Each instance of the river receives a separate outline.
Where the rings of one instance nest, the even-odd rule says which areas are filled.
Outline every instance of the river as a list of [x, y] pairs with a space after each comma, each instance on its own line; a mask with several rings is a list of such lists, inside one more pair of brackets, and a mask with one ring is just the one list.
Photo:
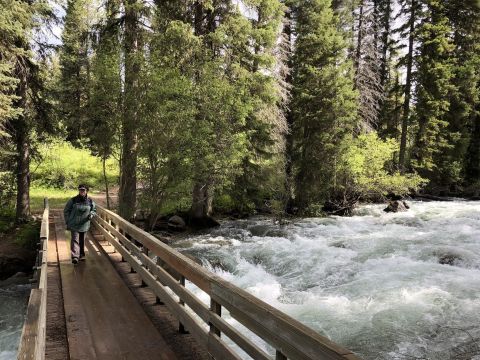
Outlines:
[[11, 285], [11, 286], [0, 288], [0, 360], [11, 360], [16, 359], [17, 351], [23, 325], [28, 298], [30, 291], [30, 285]]
[[270, 219], [258, 217], [246, 220], [224, 221], [220, 227], [210, 232], [189, 237], [175, 243], [178, 250], [199, 257], [205, 265], [223, 277], [366, 359], [480, 359], [480, 202], [458, 201], [449, 202], [412, 202], [409, 212], [390, 214], [383, 213], [384, 205], [362, 205], [352, 217], [304, 218], [279, 226]]

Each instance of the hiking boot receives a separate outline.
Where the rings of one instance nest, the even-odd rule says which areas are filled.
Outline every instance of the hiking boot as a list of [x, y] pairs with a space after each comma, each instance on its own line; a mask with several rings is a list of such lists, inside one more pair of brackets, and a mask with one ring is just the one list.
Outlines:
[[79, 260], [80, 261], [85, 261], [86, 259], [85, 255], [80, 255]]
[[73, 257], [72, 262], [74, 265], [78, 263], [78, 258], [74, 258]]

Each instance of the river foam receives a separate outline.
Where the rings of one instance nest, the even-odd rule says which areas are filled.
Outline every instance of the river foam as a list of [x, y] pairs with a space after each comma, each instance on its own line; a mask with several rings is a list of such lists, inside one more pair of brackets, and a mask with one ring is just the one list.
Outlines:
[[210, 232], [185, 239], [176, 244], [180, 250], [197, 256], [216, 273], [367, 359], [449, 359], [464, 353], [466, 359], [480, 357], [480, 203], [465, 201], [448, 202], [412, 202], [410, 211], [403, 213], [385, 214], [382, 205], [361, 206], [353, 217], [304, 218], [278, 227], [270, 219], [260, 218], [223, 222], [222, 226]]

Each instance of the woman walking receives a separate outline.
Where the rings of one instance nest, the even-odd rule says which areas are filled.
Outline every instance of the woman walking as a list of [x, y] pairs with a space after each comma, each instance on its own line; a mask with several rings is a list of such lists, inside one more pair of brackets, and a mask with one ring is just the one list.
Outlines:
[[77, 264], [79, 260], [85, 260], [84, 241], [85, 243], [85, 233], [90, 229], [90, 221], [95, 214], [96, 216], [96, 206], [94, 201], [88, 197], [88, 186], [82, 184], [78, 186], [79, 194], [68, 201], [64, 209], [64, 214], [67, 230], [71, 230], [71, 256], [73, 264]]

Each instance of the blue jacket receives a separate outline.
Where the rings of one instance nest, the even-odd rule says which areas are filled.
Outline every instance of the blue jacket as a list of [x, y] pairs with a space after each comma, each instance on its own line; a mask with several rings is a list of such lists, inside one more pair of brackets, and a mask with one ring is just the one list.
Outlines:
[[66, 205], [64, 209], [64, 213], [65, 221], [67, 226], [67, 230], [79, 232], [87, 232], [90, 227], [90, 220], [96, 213], [96, 206], [94, 202], [91, 198], [87, 197], [83, 198], [82, 196], [78, 195], [69, 200]]

